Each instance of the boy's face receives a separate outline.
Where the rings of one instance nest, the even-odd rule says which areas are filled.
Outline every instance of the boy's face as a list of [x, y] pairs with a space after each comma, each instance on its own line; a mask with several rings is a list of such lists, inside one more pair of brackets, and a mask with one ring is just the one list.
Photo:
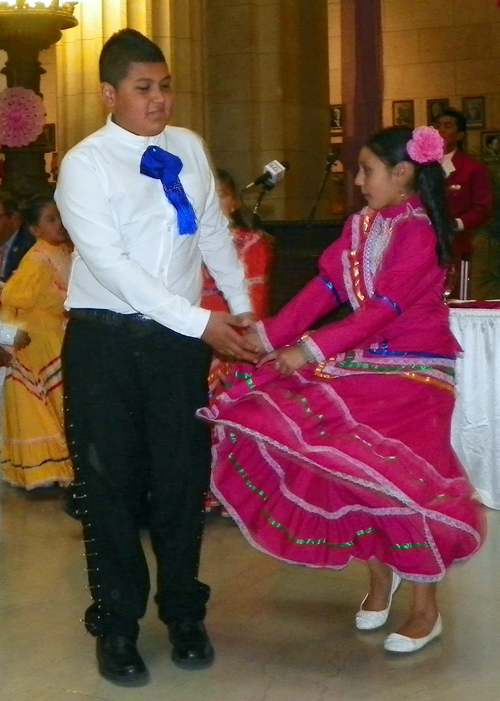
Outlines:
[[442, 136], [445, 141], [445, 148], [447, 153], [456, 149], [459, 142], [463, 140], [465, 134], [459, 130], [458, 124], [456, 119], [454, 116], [444, 115], [437, 120], [437, 127], [441, 136]]
[[171, 88], [171, 78], [168, 67], [165, 63], [131, 63], [126, 77], [115, 87], [108, 83], [101, 83], [101, 94], [106, 107], [113, 113], [113, 121], [124, 129], [140, 136], [153, 136], [159, 134], [165, 127], [170, 119], [173, 102], [173, 96]]

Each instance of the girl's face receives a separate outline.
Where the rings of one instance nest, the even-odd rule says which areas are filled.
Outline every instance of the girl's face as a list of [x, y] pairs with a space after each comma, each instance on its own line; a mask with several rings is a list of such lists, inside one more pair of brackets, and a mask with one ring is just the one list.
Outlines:
[[358, 161], [359, 170], [354, 183], [359, 186], [370, 208], [378, 210], [398, 204], [412, 194], [409, 187], [413, 174], [413, 168], [410, 163], [404, 162], [397, 164], [394, 168], [390, 168], [367, 147], [362, 147]]
[[236, 210], [238, 205], [237, 198], [235, 194], [232, 190], [226, 183], [222, 182], [217, 182], [217, 191], [220, 201], [221, 208], [225, 216], [228, 217]]
[[47, 203], [41, 210], [38, 223], [30, 227], [30, 231], [37, 239], [41, 239], [52, 245], [60, 245], [68, 241], [68, 235], [62, 223], [60, 215], [55, 203]]

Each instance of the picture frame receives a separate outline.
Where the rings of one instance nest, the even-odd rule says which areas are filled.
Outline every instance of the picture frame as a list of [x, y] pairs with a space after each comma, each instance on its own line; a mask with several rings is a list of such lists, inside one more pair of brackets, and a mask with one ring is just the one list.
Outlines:
[[56, 145], [56, 127], [54, 123], [44, 124], [43, 131], [41, 137], [43, 140], [44, 145], [47, 152], [54, 152], [57, 150]]
[[405, 126], [413, 128], [415, 126], [414, 109], [414, 100], [400, 100], [392, 102], [392, 108], [393, 126]]
[[473, 96], [471, 97], [462, 97], [462, 111], [466, 119], [468, 129], [482, 129], [486, 126], [485, 111], [485, 96]]
[[435, 99], [427, 99], [427, 124], [430, 126], [436, 124], [439, 118], [450, 105], [450, 101], [449, 98], [439, 98]]
[[341, 135], [343, 131], [344, 110], [344, 106], [341, 104], [334, 104], [330, 106], [330, 127], [331, 135]]
[[498, 130], [481, 131], [481, 156], [486, 157], [496, 158], [500, 157], [500, 129]]

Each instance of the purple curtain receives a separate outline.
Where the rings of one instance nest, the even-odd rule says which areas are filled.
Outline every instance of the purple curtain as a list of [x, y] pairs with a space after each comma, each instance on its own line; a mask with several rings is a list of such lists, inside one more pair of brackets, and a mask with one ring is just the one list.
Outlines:
[[342, 101], [344, 105], [344, 141], [342, 149], [342, 159], [346, 173], [346, 212], [358, 210], [364, 203], [358, 190], [354, 185], [354, 179], [357, 172], [357, 161], [359, 152], [369, 136], [382, 127], [383, 71], [381, 0], [341, 0], [341, 34]]

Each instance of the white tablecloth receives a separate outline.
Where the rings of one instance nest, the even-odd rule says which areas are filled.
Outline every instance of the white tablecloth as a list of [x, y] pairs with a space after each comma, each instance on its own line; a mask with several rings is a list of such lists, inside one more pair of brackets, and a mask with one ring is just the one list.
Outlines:
[[463, 356], [457, 360], [457, 400], [452, 420], [452, 443], [472, 482], [486, 505], [500, 510], [500, 310], [492, 309], [450, 309], [450, 319], [451, 329], [464, 351]]

